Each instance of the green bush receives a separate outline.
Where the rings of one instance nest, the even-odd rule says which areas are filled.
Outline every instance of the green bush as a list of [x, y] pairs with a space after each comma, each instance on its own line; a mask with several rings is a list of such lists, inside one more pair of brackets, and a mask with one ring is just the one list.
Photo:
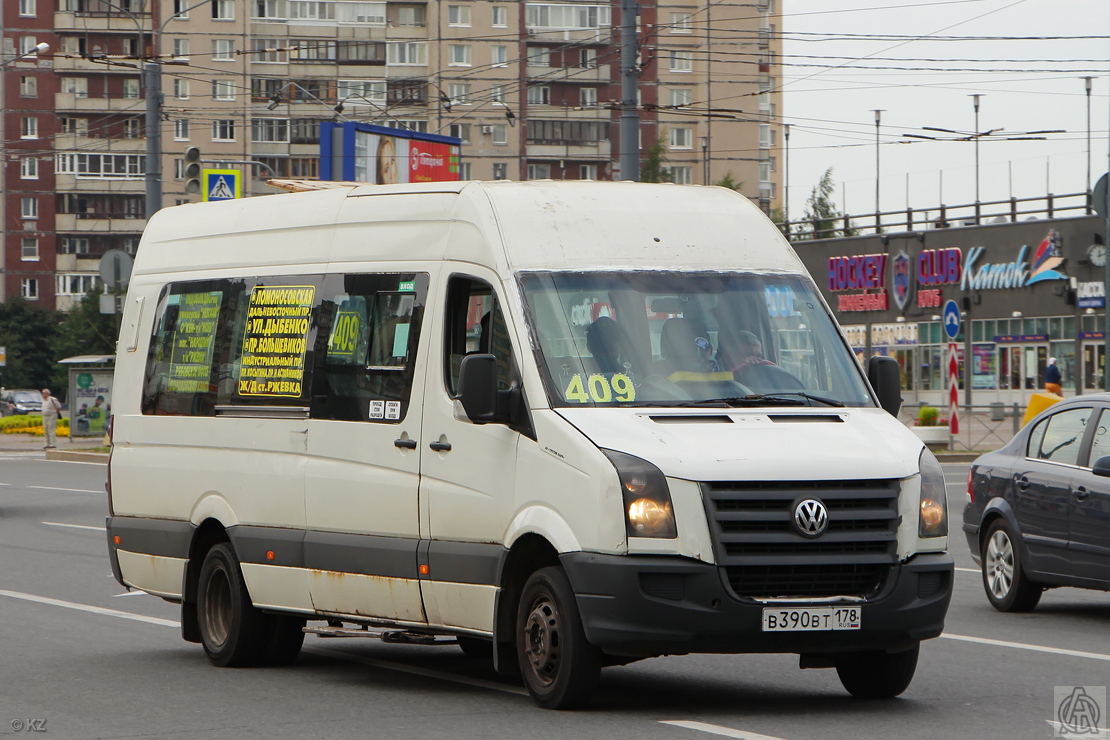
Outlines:
[[927, 427], [938, 426], [938, 419], [939, 413], [937, 408], [929, 406], [922, 406], [919, 411], [918, 418], [918, 425]]

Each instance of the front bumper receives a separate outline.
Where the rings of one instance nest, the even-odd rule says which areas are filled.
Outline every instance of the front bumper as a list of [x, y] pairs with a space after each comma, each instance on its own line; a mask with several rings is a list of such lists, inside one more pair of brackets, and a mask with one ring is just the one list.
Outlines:
[[[862, 608], [861, 630], [828, 632], [762, 632], [762, 610], [767, 604], [734, 596], [726, 584], [722, 568], [686, 558], [667, 556], [618, 556], [579, 552], [560, 556], [572, 583], [588, 641], [611, 655], [638, 657], [692, 653], [830, 653], [869, 650], [896, 651], [941, 634], [952, 591], [953, 559], [948, 553], [921, 554], [892, 567], [883, 587], [874, 598], [850, 605]], [[832, 603], [774, 602], [775, 607], [788, 605], [828, 606]]]

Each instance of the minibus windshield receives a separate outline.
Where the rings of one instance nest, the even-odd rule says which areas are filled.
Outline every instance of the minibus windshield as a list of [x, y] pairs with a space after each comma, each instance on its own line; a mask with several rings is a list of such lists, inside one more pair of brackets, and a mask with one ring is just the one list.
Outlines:
[[808, 280], [799, 275], [638, 270], [583, 272], [524, 272], [519, 274], [533, 345], [551, 404], [557, 407], [592, 406], [874, 406], [860, 368]]

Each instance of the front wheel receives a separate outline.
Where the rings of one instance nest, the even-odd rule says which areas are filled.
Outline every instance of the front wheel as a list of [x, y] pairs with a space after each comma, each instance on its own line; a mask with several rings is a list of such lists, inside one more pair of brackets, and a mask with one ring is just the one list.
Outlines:
[[996, 519], [989, 527], [983, 543], [982, 558], [982, 568], [984, 588], [989, 601], [997, 610], [1005, 612], [1027, 612], [1035, 608], [1043, 592], [1043, 588], [1028, 579], [1009, 525], [1003, 519]]
[[898, 696], [906, 690], [911, 682], [916, 670], [920, 647], [918, 642], [911, 650], [894, 653], [879, 651], [858, 652], [837, 656], [835, 664], [838, 675], [845, 689], [853, 696], [860, 699], [888, 699]]
[[546, 567], [532, 574], [523, 588], [517, 611], [516, 628], [519, 663], [526, 686], [537, 705], [549, 709], [572, 709], [585, 705], [600, 674], [601, 652], [587, 641], [573, 591], [565, 573], [560, 567]]

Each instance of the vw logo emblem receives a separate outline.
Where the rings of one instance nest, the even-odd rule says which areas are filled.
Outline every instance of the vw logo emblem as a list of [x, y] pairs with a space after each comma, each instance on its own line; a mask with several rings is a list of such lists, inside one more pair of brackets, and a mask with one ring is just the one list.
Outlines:
[[794, 508], [793, 517], [794, 524], [799, 533], [808, 537], [817, 537], [825, 531], [828, 525], [828, 510], [821, 501], [814, 499], [806, 499], [797, 503]]

